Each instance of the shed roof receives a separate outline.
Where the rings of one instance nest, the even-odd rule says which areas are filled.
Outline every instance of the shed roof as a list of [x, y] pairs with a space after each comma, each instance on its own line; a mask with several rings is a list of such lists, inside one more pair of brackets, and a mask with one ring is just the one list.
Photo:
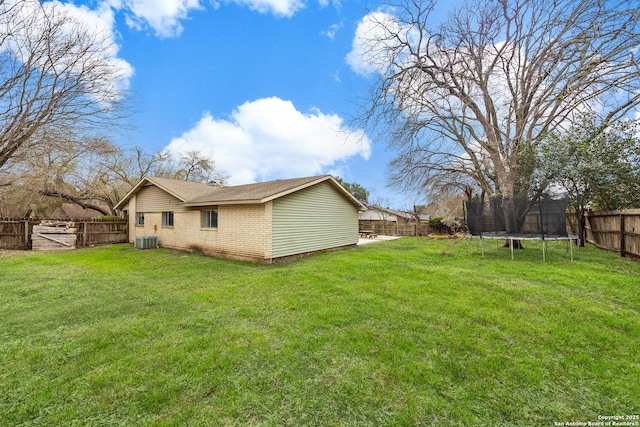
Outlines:
[[321, 182], [328, 181], [349, 200], [360, 209], [366, 208], [330, 175], [317, 176], [280, 180], [258, 183], [233, 186], [213, 186], [208, 184], [154, 177], [144, 177], [116, 206], [117, 210], [125, 205], [129, 198], [145, 186], [150, 185], [155, 185], [180, 200], [187, 206], [202, 206], [226, 204], [237, 204], [264, 203], [317, 184]]

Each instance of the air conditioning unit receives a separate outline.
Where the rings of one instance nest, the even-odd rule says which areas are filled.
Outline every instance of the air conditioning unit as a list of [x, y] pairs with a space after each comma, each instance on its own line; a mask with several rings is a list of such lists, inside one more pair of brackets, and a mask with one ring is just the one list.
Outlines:
[[135, 242], [134, 247], [140, 249], [148, 249], [157, 248], [158, 246], [158, 240], [157, 236], [138, 236], [135, 238]]

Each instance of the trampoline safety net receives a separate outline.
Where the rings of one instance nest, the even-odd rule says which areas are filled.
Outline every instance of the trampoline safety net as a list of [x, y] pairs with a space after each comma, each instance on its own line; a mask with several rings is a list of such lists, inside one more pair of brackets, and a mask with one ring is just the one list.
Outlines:
[[567, 236], [566, 213], [568, 205], [568, 197], [556, 198], [546, 195], [534, 200], [529, 199], [526, 195], [509, 198], [503, 197], [495, 197], [488, 200], [476, 199], [464, 202], [465, 220], [468, 233], [474, 236], [490, 235], [525, 236], [536, 236], [544, 238], [546, 236]]

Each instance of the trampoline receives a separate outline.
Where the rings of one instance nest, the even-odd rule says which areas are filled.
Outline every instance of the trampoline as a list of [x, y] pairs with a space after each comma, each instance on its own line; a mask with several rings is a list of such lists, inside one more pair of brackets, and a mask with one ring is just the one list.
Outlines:
[[512, 261], [514, 258], [514, 242], [518, 241], [536, 240], [542, 242], [542, 258], [546, 263], [546, 241], [567, 241], [571, 262], [573, 262], [573, 242], [575, 242], [579, 254], [578, 236], [567, 234], [566, 215], [568, 203], [568, 197], [555, 198], [549, 195], [542, 195], [535, 199], [530, 199], [526, 196], [518, 196], [511, 198], [495, 197], [488, 200], [476, 199], [464, 202], [464, 212], [468, 251], [472, 239], [479, 239], [483, 258], [484, 256], [484, 239], [493, 240], [504, 240], [509, 244]]

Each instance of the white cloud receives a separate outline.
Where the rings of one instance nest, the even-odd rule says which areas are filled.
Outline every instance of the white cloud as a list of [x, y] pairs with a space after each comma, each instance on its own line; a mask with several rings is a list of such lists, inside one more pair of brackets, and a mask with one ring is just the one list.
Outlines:
[[[99, 9], [111, 9], [123, 12], [128, 26], [139, 31], [149, 28], [159, 37], [163, 38], [178, 37], [184, 29], [182, 22], [187, 19], [191, 11], [204, 9], [206, 3], [214, 9], [219, 8], [221, 3], [234, 3], [260, 13], [270, 13], [276, 16], [285, 17], [291, 17], [306, 6], [306, 0], [178, 0], [103, 0], [97, 4]], [[323, 8], [329, 4], [329, 0], [317, 0]], [[333, 4], [336, 8], [340, 8], [340, 1], [334, 0]], [[327, 33], [330, 37], [337, 29], [330, 29]]]
[[377, 11], [367, 15], [358, 23], [352, 44], [352, 49], [348, 54], [346, 60], [353, 71], [363, 75], [369, 75], [384, 70], [390, 64], [390, 48], [397, 44], [393, 34], [401, 32], [401, 27], [394, 16], [385, 12]]
[[340, 22], [332, 25], [325, 31], [321, 32], [322, 35], [326, 35], [328, 37], [332, 40], [334, 40], [335, 36], [340, 29], [344, 26], [344, 20]]
[[187, 18], [189, 11], [202, 8], [199, 0], [118, 0], [116, 1], [110, 0], [110, 4], [117, 8], [126, 8], [129, 12], [127, 19], [127, 24], [131, 27], [140, 30], [148, 26], [154, 30], [157, 36], [162, 37], [174, 37], [180, 35], [183, 29], [180, 21]]
[[[0, 2], [0, 32], [7, 35], [0, 44], [0, 48], [10, 49], [20, 59], [27, 60], [23, 56], [29, 53], [18, 46], [35, 42], [43, 38], [42, 31], [52, 31], [47, 37], [60, 38], [59, 43], [52, 43], [53, 49], [45, 59], [55, 58], [55, 67], [85, 74], [85, 87], [87, 95], [102, 103], [107, 103], [117, 100], [123, 91], [128, 90], [130, 79], [134, 72], [133, 67], [126, 61], [118, 57], [119, 50], [114, 29], [114, 18], [113, 11], [109, 5], [102, 5], [95, 10], [56, 0], [41, 3], [37, 0], [9, 0]], [[72, 44], [69, 48], [63, 39], [79, 37], [81, 42]], [[82, 61], [78, 64], [80, 56], [92, 66], [81, 69], [88, 64]], [[46, 69], [53, 65], [43, 63], [38, 65]], [[82, 50], [91, 47], [86, 51]]]
[[318, 0], [319, 5], [322, 7], [326, 7], [330, 5], [331, 4], [337, 9], [341, 8], [342, 4], [341, 5], [341, 0], [332, 0], [334, 1], [326, 0]]
[[324, 114], [317, 110], [306, 114], [298, 111], [291, 102], [274, 97], [248, 102], [238, 107], [228, 120], [217, 119], [206, 113], [195, 126], [170, 142], [166, 149], [175, 154], [197, 149], [215, 161], [218, 168], [231, 175], [230, 184], [240, 184], [275, 179], [280, 179], [321, 174], [338, 167], [340, 163], [353, 156], [360, 156], [368, 160], [371, 152], [370, 142], [362, 130], [350, 131], [339, 116], [332, 114]]
[[294, 15], [299, 10], [305, 7], [304, 0], [227, 0], [234, 3], [247, 6], [252, 10], [262, 13], [272, 13], [277, 16], [290, 17]]
[[72, 4], [58, 3], [58, 1], [50, 3], [43, 3], [44, 7], [61, 7], [65, 12], [69, 16], [75, 20], [84, 24], [89, 31], [95, 34], [99, 37], [104, 37], [104, 43], [100, 44], [103, 49], [99, 53], [102, 57], [103, 62], [110, 65], [114, 69], [118, 70], [119, 78], [112, 79], [111, 81], [101, 83], [110, 92], [119, 92], [128, 90], [131, 76], [132, 77], [134, 73], [133, 66], [123, 59], [118, 58], [119, 46], [116, 41], [116, 35], [114, 27], [115, 21], [113, 10], [106, 4], [102, 4], [95, 10], [91, 10], [84, 6], [76, 6]]

